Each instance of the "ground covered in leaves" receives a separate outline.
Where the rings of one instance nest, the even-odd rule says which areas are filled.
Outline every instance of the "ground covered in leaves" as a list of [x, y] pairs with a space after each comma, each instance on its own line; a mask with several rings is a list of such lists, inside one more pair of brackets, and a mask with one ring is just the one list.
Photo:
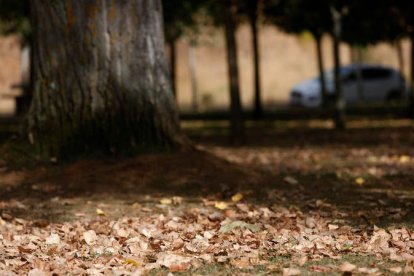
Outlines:
[[198, 275], [244, 275], [352, 274], [386, 275], [394, 273], [414, 274], [414, 129], [409, 121], [395, 121], [376, 125], [355, 125], [347, 132], [336, 132], [324, 126], [285, 125], [280, 128], [270, 124], [249, 126], [248, 145], [241, 147], [226, 146], [225, 129], [221, 125], [205, 127], [185, 126], [186, 131], [197, 144], [196, 149], [166, 154], [147, 154], [126, 160], [90, 160], [65, 165], [53, 164], [34, 169], [12, 170], [4, 164], [0, 172], [0, 275], [60, 275], [64, 274], [115, 275], [165, 275], [169, 274]]

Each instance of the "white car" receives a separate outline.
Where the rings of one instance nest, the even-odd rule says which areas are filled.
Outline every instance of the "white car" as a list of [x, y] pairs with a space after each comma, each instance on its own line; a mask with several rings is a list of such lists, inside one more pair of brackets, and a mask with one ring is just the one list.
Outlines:
[[[409, 96], [405, 81], [400, 72], [392, 68], [382, 66], [362, 64], [358, 66], [354, 64], [347, 66], [341, 67], [342, 88], [344, 97], [347, 104], [353, 104], [358, 102], [371, 103], [405, 99]], [[322, 102], [320, 78], [319, 77], [305, 81], [293, 87], [290, 96], [290, 105], [294, 106], [313, 107], [320, 107]], [[325, 72], [325, 78], [328, 100], [334, 99], [335, 93], [334, 75], [333, 71]], [[358, 87], [358, 75], [361, 79], [361, 88]]]

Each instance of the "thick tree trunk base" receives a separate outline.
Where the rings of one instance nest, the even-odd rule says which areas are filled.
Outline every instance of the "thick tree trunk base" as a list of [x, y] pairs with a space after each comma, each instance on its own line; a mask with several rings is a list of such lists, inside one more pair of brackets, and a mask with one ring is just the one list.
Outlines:
[[60, 158], [97, 153], [128, 153], [152, 149], [168, 149], [180, 144], [182, 140], [164, 46], [161, 5], [159, 0], [146, 1], [142, 0], [120, 1], [55, 1], [31, 0], [35, 40], [33, 44], [34, 88], [33, 100], [25, 126], [27, 136], [39, 155]]

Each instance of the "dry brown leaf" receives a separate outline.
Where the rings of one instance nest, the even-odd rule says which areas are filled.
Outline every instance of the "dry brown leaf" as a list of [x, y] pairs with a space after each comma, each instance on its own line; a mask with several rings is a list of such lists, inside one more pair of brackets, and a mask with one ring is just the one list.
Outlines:
[[47, 236], [45, 243], [48, 245], [56, 245], [60, 244], [60, 238], [58, 234], [52, 233], [48, 238]]
[[393, 267], [389, 269], [391, 272], [396, 273], [398, 274], [402, 272], [403, 269], [400, 267]]
[[307, 227], [312, 229], [315, 228], [317, 224], [316, 225], [316, 220], [312, 217], [307, 217], [305, 221], [306, 228]]
[[298, 262], [298, 263], [300, 266], [304, 266], [308, 261], [308, 257], [306, 256], [302, 256], [302, 258], [301, 256]]
[[97, 238], [97, 236], [94, 230], [90, 230], [83, 233], [83, 238], [88, 245], [93, 245], [95, 242]]
[[170, 268], [173, 266], [179, 266], [190, 265], [193, 258], [181, 256], [171, 252], [163, 252], [158, 254], [158, 258], [156, 262], [158, 264], [165, 267]]
[[330, 224], [328, 225], [328, 229], [332, 231], [335, 230], [339, 229], [339, 226], [338, 225]]
[[245, 269], [251, 266], [250, 262], [248, 258], [241, 258], [239, 259], [234, 259], [230, 261], [231, 265], [235, 266], [236, 267], [241, 269]]
[[214, 207], [220, 210], [224, 210], [228, 208], [228, 204], [225, 202], [215, 202], [214, 205]]
[[237, 202], [241, 201], [244, 197], [242, 193], [237, 193], [231, 197], [231, 199], [233, 202]]
[[301, 271], [299, 269], [293, 268], [283, 268], [283, 276], [292, 276], [299, 275]]
[[45, 276], [47, 275], [43, 270], [35, 268], [35, 269], [30, 270], [28, 274], [28, 276]]
[[355, 179], [355, 182], [356, 184], [361, 186], [365, 184], [365, 179], [361, 177], [359, 177]]
[[345, 272], [351, 272], [356, 269], [356, 266], [348, 262], [343, 263], [340, 267], [339, 266], [340, 271]]
[[160, 201], [161, 204], [164, 205], [171, 205], [173, 203], [172, 199], [168, 198], [162, 198]]
[[140, 262], [137, 261], [133, 259], [127, 258], [129, 259], [127, 259], [123, 262], [128, 265], [129, 264], [133, 266], [137, 267], [141, 266]]
[[288, 176], [284, 178], [284, 181], [289, 184], [293, 185], [297, 185], [299, 182], [298, 180], [293, 177], [289, 176]]
[[97, 208], [96, 210], [96, 214], [100, 216], [105, 216], [106, 215], [104, 211], [101, 209]]
[[399, 162], [403, 164], [410, 162], [410, 156], [405, 155], [402, 155], [401, 157], [400, 155]]

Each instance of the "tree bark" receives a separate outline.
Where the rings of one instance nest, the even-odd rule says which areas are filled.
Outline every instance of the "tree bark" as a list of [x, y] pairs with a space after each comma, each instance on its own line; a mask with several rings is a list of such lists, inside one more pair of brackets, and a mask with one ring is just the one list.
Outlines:
[[405, 69], [405, 64], [404, 59], [403, 48], [401, 39], [398, 39], [395, 43], [397, 54], [399, 69], [402, 75], [404, 75]]
[[33, 50], [34, 82], [34, 95], [25, 128], [30, 141], [43, 156], [63, 158], [99, 152], [118, 153], [172, 147], [182, 141], [166, 58], [162, 25], [162, 8], [159, 0], [105, 1], [107, 0], [81, 1], [72, 0], [64, 1], [31, 0], [34, 37]]
[[345, 118], [345, 108], [346, 104], [343, 95], [341, 74], [340, 69], [341, 68], [340, 55], [341, 28], [342, 12], [336, 10], [333, 8], [331, 9], [334, 21], [333, 40], [334, 67], [335, 91], [336, 92], [335, 97], [335, 103], [334, 118], [333, 118], [336, 129], [346, 129]]
[[414, 116], [414, 33], [411, 33], [410, 38], [411, 45], [410, 62], [410, 77], [409, 96], [409, 103], [408, 112], [410, 117], [413, 118]]
[[328, 98], [326, 85], [325, 74], [323, 59], [322, 43], [321, 39], [322, 39], [321, 35], [317, 34], [314, 35], [316, 46], [317, 54], [317, 58], [318, 68], [320, 79], [321, 92], [322, 104], [323, 108], [328, 106]]
[[188, 61], [191, 84], [192, 102], [192, 108], [193, 112], [198, 112], [198, 88], [197, 81], [196, 66], [195, 43], [192, 39], [189, 43], [188, 48]]
[[228, 72], [230, 87], [230, 139], [233, 144], [241, 144], [245, 142], [245, 131], [240, 97], [239, 78], [238, 66], [237, 49], [235, 34], [235, 25], [234, 18], [236, 10], [235, 0], [225, 0], [223, 3], [225, 30], [225, 35], [227, 54]]
[[177, 92], [176, 69], [177, 60], [176, 53], [176, 40], [170, 40], [169, 42], [168, 40], [169, 50], [169, 60], [171, 79], [172, 87], [172, 91], [175, 98], [177, 98]]
[[263, 110], [261, 98], [260, 72], [260, 51], [258, 35], [258, 27], [257, 23], [258, 19], [258, 0], [249, 0], [249, 21], [252, 32], [252, 39], [253, 57], [254, 79], [254, 107], [253, 116], [255, 119], [259, 119], [263, 117]]

